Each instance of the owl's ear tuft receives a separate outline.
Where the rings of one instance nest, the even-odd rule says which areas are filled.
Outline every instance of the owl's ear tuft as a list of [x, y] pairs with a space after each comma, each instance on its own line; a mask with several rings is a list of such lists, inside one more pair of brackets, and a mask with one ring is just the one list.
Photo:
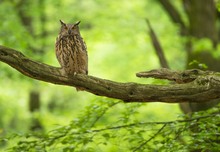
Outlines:
[[61, 19], [60, 21], [61, 25], [66, 25]]
[[81, 21], [79, 21], [74, 24], [75, 25], [79, 25]]

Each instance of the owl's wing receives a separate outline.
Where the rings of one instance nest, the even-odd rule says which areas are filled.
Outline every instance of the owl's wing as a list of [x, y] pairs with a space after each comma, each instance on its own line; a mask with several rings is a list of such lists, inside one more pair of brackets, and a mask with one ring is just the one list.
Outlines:
[[88, 74], [88, 61], [87, 48], [85, 42], [84, 42], [82, 37], [79, 36], [81, 35], [77, 35], [76, 39], [74, 40], [77, 40], [76, 43], [78, 49], [77, 49], [79, 53], [78, 55], [79, 59], [78, 61], [81, 63], [79, 63], [80, 69], [80, 71], [85, 74]]
[[81, 44], [83, 45], [82, 48], [83, 48], [80, 54], [81, 54], [81, 59], [82, 63], [81, 66], [82, 64], [82, 69], [83, 69], [85, 74], [88, 74], [88, 57], [86, 45], [85, 43]]
[[59, 42], [58, 37], [55, 44], [55, 48], [56, 56], [58, 60], [58, 61], [62, 67], [62, 60], [61, 62], [62, 58], [61, 60], [61, 54], [62, 52], [59, 45]]

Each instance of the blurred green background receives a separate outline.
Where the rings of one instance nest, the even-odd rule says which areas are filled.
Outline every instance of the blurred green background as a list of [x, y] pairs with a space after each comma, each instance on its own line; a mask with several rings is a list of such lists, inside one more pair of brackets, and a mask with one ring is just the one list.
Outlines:
[[[74, 23], [80, 19], [80, 28], [81, 34], [87, 45], [89, 60], [89, 75], [121, 82], [133, 82], [153, 84], [165, 84], [168, 82], [152, 79], [141, 79], [136, 77], [135, 73], [142, 71], [160, 68], [159, 60], [151, 44], [146, 22], [146, 18], [148, 18], [160, 41], [170, 66], [173, 69], [184, 70], [186, 57], [182, 43], [184, 40], [179, 37], [179, 29], [170, 20], [160, 5], [154, 0], [138, 0], [134, 1], [120, 0], [80, 0], [38, 0], [34, 1], [26, 0], [0, 0], [0, 45], [10, 47], [20, 51], [31, 59], [45, 63], [54, 66], [59, 66], [58, 62], [55, 55], [54, 43], [59, 31], [60, 25], [59, 20], [61, 19], [67, 23]], [[87, 92], [76, 92], [75, 88], [51, 84], [34, 80], [23, 75], [0, 61], [0, 136], [4, 136], [13, 133], [24, 133], [30, 131], [34, 121], [38, 121], [42, 130], [48, 131], [56, 127], [56, 125], [64, 125], [77, 118], [86, 107], [91, 104], [96, 104], [97, 101], [110, 101], [115, 99], [109, 99], [91, 94]], [[150, 121], [166, 121], [175, 119], [181, 112], [177, 104], [149, 103], [144, 103], [139, 106], [137, 115], [135, 116], [137, 120]], [[29, 100], [31, 92], [38, 92], [40, 103], [40, 108], [34, 112], [29, 111]], [[120, 113], [132, 104], [127, 104], [121, 103], [113, 108], [114, 116]], [[182, 12], [181, 0], [173, 2], [176, 7]], [[104, 121], [107, 125], [111, 124], [111, 115], [108, 115]]]

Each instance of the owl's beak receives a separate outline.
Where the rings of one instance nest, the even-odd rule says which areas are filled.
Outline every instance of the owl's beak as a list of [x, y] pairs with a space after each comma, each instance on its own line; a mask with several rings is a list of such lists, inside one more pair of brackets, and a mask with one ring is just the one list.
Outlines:
[[71, 34], [72, 31], [70, 30], [68, 30], [68, 34]]

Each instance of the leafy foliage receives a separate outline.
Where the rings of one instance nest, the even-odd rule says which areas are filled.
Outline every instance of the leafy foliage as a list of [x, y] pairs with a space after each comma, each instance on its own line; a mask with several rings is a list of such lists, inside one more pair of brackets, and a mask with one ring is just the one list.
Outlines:
[[220, 132], [219, 128], [220, 116], [220, 105], [207, 111], [198, 112], [191, 115], [181, 115], [178, 119], [173, 121], [149, 122], [141, 122], [133, 119], [133, 117], [142, 104], [131, 105], [125, 112], [115, 114], [114, 117], [118, 117], [114, 123], [110, 120], [101, 121], [101, 119], [105, 119], [105, 115], [114, 113], [114, 107], [122, 103], [118, 101], [111, 101], [106, 99], [102, 101], [96, 101], [96, 103], [86, 107], [78, 117], [65, 126], [60, 126], [53, 130], [52, 130], [45, 134], [29, 134], [25, 136], [16, 136], [19, 140], [15, 146], [10, 148], [8, 151], [61, 151], [65, 152], [78, 151], [150, 151], [190, 151], [195, 149], [205, 151], [217, 151], [220, 147], [219, 143], [220, 139]]
[[208, 68], [209, 67], [205, 64], [203, 63], [198, 62], [200, 61], [194, 60], [190, 62], [189, 65], [189, 66], [193, 66], [192, 65], [198, 68], [199, 69], [203, 69], [204, 70]]

